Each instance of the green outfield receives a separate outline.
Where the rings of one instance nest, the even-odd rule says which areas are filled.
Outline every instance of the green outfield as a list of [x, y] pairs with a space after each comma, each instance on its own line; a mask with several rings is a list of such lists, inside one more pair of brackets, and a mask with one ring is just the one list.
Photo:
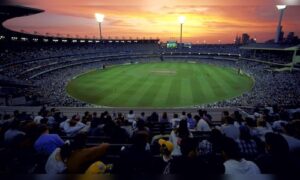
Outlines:
[[92, 104], [104, 106], [117, 107], [183, 107], [196, 105], [210, 103], [238, 96], [247, 91], [251, 90], [254, 82], [251, 77], [244, 75], [239, 75], [236, 70], [229, 68], [225, 68], [206, 64], [182, 62], [154, 62], [152, 63], [146, 63], [127, 65], [120, 65], [109, 67], [104, 70], [97, 70], [86, 73], [79, 76], [70, 81], [66, 87], [68, 94], [75, 98]]

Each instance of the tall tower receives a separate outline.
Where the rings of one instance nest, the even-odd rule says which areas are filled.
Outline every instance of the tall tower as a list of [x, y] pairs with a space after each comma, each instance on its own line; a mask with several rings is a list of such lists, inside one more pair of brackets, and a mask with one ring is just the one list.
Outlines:
[[283, 32], [282, 34], [282, 28], [281, 24], [284, 12], [285, 8], [286, 10], [286, 5], [277, 5], [277, 9], [278, 9], [280, 14], [279, 16], [279, 20], [276, 33], [275, 42], [276, 43], [280, 43], [282, 39], [282, 38], [279, 37], [282, 36]]

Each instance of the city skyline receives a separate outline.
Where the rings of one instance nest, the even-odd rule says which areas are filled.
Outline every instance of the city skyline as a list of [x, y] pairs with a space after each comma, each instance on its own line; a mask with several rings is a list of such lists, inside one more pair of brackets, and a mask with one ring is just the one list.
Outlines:
[[186, 21], [183, 28], [183, 42], [201, 43], [205, 41], [207, 43], [232, 43], [237, 34], [247, 33], [259, 42], [263, 42], [270, 39], [274, 39], [279, 14], [275, 5], [281, 3], [291, 4], [286, 11], [282, 23], [284, 32], [295, 32], [296, 35], [300, 36], [300, 12], [299, 0], [280, 1], [268, 0], [261, 2], [257, 0], [249, 2], [245, 2], [240, 0], [228, 0], [225, 4], [222, 0], [202, 1], [200, 3], [194, 0], [169, 0], [161, 2], [157, 0], [152, 1], [144, 0], [129, 0], [125, 1], [117, 0], [112, 2], [107, 0], [101, 1], [90, 0], [86, 1], [80, 0], [68, 0], [61, 2], [54, 0], [46, 2], [35, 0], [16, 0], [11, 3], [45, 10], [46, 12], [30, 16], [15, 18], [4, 23], [5, 26], [13, 30], [19, 31], [23, 30], [29, 33], [38, 32], [41, 34], [49, 33], [53, 35], [67, 35], [74, 36], [78, 35], [82, 37], [87, 36], [91, 38], [99, 36], [98, 24], [95, 19], [94, 13], [100, 13], [105, 14], [102, 31], [104, 38], [110, 37], [155, 38], [157, 37], [164, 41], [169, 40], [179, 40], [180, 26], [178, 22], [178, 17], [182, 15], [186, 17]]

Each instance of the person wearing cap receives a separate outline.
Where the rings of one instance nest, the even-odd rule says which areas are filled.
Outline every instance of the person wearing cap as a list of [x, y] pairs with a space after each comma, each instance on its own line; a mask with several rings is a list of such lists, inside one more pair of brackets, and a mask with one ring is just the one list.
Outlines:
[[89, 167], [85, 172], [85, 174], [104, 174], [109, 172], [109, 170], [110, 172], [112, 168], [112, 164], [107, 164], [107, 165], [105, 164], [101, 161], [97, 161], [95, 162], [91, 165]]
[[160, 148], [160, 153], [162, 156], [162, 158], [165, 164], [166, 163], [165, 167], [164, 165], [164, 169], [162, 173], [165, 174], [163, 175], [169, 174], [171, 173], [172, 161], [173, 158], [172, 158], [171, 154], [173, 150], [174, 146], [173, 145], [170, 141], [167, 141], [163, 139], [159, 139], [158, 144], [159, 142]]

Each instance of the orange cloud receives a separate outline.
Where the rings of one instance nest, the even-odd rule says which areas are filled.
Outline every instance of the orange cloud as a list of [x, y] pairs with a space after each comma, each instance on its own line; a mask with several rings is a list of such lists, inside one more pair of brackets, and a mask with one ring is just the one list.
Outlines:
[[[6, 26], [12, 29], [20, 31], [20, 29], [30, 32], [37, 31], [41, 33], [49, 32], [55, 34], [88, 35], [89, 37], [98, 36], [98, 28], [97, 23], [94, 18], [94, 13], [99, 12], [105, 14], [105, 20], [103, 23], [103, 35], [106, 37], [158, 37], [163, 40], [173, 39], [177, 39], [179, 35], [179, 26], [177, 18], [180, 14], [186, 16], [186, 22], [183, 27], [184, 41], [194, 42], [206, 40], [209, 43], [215, 43], [221, 40], [228, 43], [233, 41], [234, 37], [238, 34], [246, 32], [260, 41], [264, 41], [274, 37], [278, 14], [275, 5], [281, 1], [267, 0], [262, 1], [258, 0], [247, 1], [241, 0], [205, 0], [201, 1], [193, 0], [125, 0], [105, 0], [101, 1], [91, 0], [55, 0], [44, 2], [37, 0], [17, 0], [16, 3], [30, 6], [47, 10], [44, 13], [31, 16], [13, 19], [5, 23]], [[289, 6], [285, 14], [283, 23], [284, 27], [284, 31], [294, 31], [300, 35], [300, 13], [299, 15], [300, 6]]]

